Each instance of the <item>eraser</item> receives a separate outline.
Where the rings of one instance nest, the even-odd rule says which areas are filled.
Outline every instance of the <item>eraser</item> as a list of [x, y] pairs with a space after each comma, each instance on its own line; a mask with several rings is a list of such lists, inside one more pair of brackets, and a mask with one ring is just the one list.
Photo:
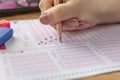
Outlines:
[[1, 46], [9, 40], [13, 35], [13, 29], [9, 28], [0, 28], [0, 46]]

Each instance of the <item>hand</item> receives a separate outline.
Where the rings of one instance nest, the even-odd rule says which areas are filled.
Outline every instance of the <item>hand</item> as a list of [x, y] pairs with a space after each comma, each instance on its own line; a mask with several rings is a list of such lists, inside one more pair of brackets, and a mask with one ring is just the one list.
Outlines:
[[60, 4], [56, 6], [54, 6], [54, 0], [41, 0], [40, 4], [39, 4], [42, 14], [41, 12], [40, 20], [42, 23], [47, 25], [49, 24], [53, 26], [55, 26], [57, 23], [62, 22], [63, 24], [63, 29], [66, 30], [71, 30], [84, 29], [96, 26], [96, 25], [101, 24], [112, 23], [119, 22], [120, 20], [120, 4], [119, 6], [120, 0], [61, 0], [61, 4]]

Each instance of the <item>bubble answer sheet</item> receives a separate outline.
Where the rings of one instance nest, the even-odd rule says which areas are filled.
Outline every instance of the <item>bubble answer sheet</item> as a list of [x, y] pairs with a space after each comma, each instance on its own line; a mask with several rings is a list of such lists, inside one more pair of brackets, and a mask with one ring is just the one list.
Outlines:
[[6, 49], [0, 51], [0, 80], [64, 80], [81, 78], [91, 76], [97, 75], [99, 74], [111, 72], [120, 70], [120, 24], [104, 25], [89, 29], [85, 30], [76, 31], [70, 32], [63, 32], [62, 37], [62, 43], [59, 42], [59, 40], [57, 32], [52, 27], [44, 25], [41, 24], [38, 19], [33, 19], [35, 20], [25, 20], [11, 21], [11, 28], [13, 28], [14, 32], [14, 37], [6, 43]]

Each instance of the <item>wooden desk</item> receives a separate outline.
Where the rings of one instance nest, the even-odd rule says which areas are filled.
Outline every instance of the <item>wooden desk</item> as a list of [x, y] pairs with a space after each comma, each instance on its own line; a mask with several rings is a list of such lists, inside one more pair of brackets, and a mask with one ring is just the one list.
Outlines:
[[[120, 72], [116, 72], [114, 73], [110, 73], [96, 76], [92, 77], [85, 78], [81, 79], [76, 79], [79, 80], [120, 80]], [[1, 17], [0, 20], [7, 19], [5, 20], [10, 20], [23, 19], [30, 19], [39, 18], [40, 12], [35, 13], [27, 14], [22, 15], [18, 15], [7, 17]]]
[[39, 18], [40, 14], [40, 12], [34, 12], [36, 13], [31, 13], [27, 14], [17, 15], [4, 17], [0, 17], [0, 20], [5, 20], [3, 19], [8, 20], [14, 20], [27, 19], [32, 19]]

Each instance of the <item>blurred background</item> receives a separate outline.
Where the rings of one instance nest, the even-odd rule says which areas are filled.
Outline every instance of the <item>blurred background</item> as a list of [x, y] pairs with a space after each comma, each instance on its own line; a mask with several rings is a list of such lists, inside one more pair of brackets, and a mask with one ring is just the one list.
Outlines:
[[39, 12], [40, 10], [38, 6], [38, 5], [40, 1], [41, 0], [0, 0], [0, 17], [9, 16], [15, 15], [18, 14], [27, 14], [28, 13]]

